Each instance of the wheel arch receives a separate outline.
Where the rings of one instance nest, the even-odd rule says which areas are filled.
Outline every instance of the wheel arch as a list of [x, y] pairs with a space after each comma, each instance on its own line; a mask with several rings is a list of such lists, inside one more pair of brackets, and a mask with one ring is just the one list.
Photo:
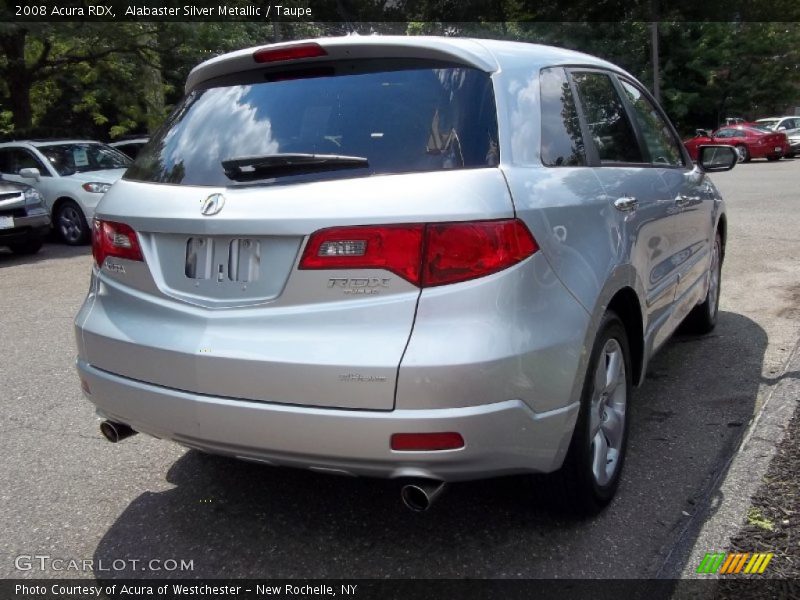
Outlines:
[[642, 313], [638, 297], [635, 291], [629, 287], [624, 287], [617, 291], [607, 305], [607, 309], [614, 312], [621, 320], [625, 328], [628, 339], [632, 371], [632, 380], [635, 385], [639, 385], [643, 379], [644, 357], [645, 348], [644, 341], [644, 330]]
[[720, 258], [723, 262], [725, 255], [726, 244], [727, 234], [727, 219], [726, 214], [722, 213], [719, 218], [716, 230], [720, 234], [721, 242], [721, 254]]

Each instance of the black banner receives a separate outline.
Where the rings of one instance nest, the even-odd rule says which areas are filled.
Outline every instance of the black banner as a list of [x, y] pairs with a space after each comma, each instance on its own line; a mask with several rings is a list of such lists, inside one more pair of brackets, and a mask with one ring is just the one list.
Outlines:
[[242, 21], [259, 22], [270, 21], [331, 23], [428, 22], [451, 23], [484, 22], [617, 22], [621, 21], [792, 22], [800, 21], [800, 4], [794, 0], [661, 0], [503, 0], [489, 2], [485, 0], [395, 0], [389, 1], [367, 0], [38, 0], [7, 0], [1, 16], [4, 22], [19, 23], [27, 22], [138, 21], [190, 22], [195, 21]]
[[800, 585], [799, 581], [742, 577], [725, 579], [661, 580], [343, 580], [78, 580], [0, 580], [0, 597], [4, 600], [155, 600], [159, 599], [238, 600], [337, 598], [351, 600], [431, 600], [435, 599], [460, 600], [480, 599], [485, 600], [569, 600], [587, 598], [594, 600], [659, 600], [691, 598], [728, 598], [742, 600], [761, 598], [776, 600], [800, 598]]

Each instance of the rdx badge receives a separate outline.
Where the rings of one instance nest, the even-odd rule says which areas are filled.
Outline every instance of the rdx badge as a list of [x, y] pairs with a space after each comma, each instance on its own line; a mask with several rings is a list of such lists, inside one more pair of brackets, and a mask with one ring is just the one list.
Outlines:
[[380, 293], [381, 289], [389, 287], [390, 278], [330, 278], [328, 281], [328, 288], [335, 288], [342, 289], [345, 294], [359, 294], [364, 295]]

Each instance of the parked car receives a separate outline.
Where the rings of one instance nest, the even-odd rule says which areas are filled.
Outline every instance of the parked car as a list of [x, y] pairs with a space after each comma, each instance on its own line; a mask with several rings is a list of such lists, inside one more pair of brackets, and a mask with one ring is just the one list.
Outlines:
[[447, 482], [518, 473], [558, 473], [569, 501], [591, 514], [613, 497], [624, 462], [632, 388], [643, 381], [649, 359], [685, 318], [704, 333], [715, 325], [727, 231], [723, 200], [704, 171], [732, 169], [737, 158], [730, 146], [703, 147], [694, 166], [673, 127], [641, 82], [611, 63], [569, 50], [521, 43], [444, 38], [362, 36], [279, 44], [234, 52], [205, 62], [189, 73], [185, 99], [122, 179], [103, 197], [94, 218], [92, 287], [75, 321], [81, 387], [102, 418], [101, 432], [113, 442], [139, 431], [212, 453], [315, 471], [402, 479], [402, 500], [415, 511], [427, 508]]
[[765, 128], [751, 125], [739, 125], [734, 127], [724, 127], [709, 134], [704, 130], [698, 130], [695, 137], [685, 140], [684, 144], [693, 160], [697, 160], [699, 146], [712, 144], [734, 146], [741, 162], [748, 162], [754, 158], [765, 158], [771, 161], [778, 160], [790, 150], [787, 137], [782, 133], [773, 132]]
[[787, 154], [793, 157], [800, 153], [800, 117], [788, 116], [790, 117], [774, 117], [758, 119], [755, 123], [770, 130], [783, 133], [787, 136], [790, 150]]
[[149, 141], [149, 137], [137, 137], [133, 138], [130, 138], [110, 143], [109, 145], [123, 153], [131, 159], [135, 159], [145, 144]]
[[39, 194], [33, 187], [5, 180], [0, 175], [0, 246], [6, 246], [13, 252], [17, 254], [34, 254], [39, 251], [43, 243], [43, 239], [50, 227], [50, 218]]
[[97, 204], [102, 196], [132, 162], [128, 157], [104, 144], [92, 141], [70, 140], [54, 140], [44, 141], [32, 140], [0, 143], [0, 172], [6, 180], [29, 184], [37, 189], [50, 213], [53, 224], [62, 240], [69, 245], [85, 244], [90, 238], [91, 231], [90, 224]]

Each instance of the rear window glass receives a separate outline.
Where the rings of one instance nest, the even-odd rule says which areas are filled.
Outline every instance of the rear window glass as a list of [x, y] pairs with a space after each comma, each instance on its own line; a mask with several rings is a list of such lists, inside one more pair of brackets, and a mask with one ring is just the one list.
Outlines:
[[222, 165], [240, 159], [257, 159], [287, 154], [308, 154], [366, 158], [359, 166], [337, 165], [337, 169], [311, 167], [303, 170], [266, 170], [249, 179], [248, 184], [312, 179], [497, 166], [499, 159], [495, 105], [491, 81], [485, 72], [460, 66], [383, 61], [351, 61], [329, 66], [315, 66], [313, 70], [286, 72], [267, 71], [235, 76], [189, 94], [125, 175], [126, 179], [189, 185], [226, 186], [244, 183]]

